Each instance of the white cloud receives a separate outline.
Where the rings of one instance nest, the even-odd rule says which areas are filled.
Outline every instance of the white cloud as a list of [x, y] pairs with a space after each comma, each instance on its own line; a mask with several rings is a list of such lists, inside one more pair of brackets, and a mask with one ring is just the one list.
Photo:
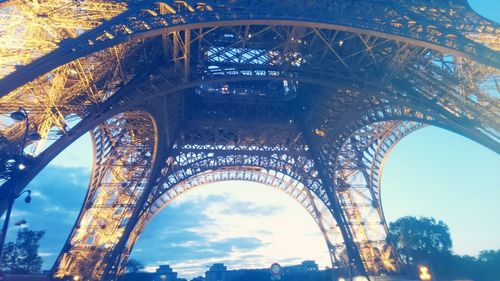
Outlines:
[[27, 216], [28, 212], [23, 210], [15, 209], [16, 206], [14, 205], [13, 209], [11, 213], [11, 220], [14, 219], [21, 218]]
[[43, 194], [39, 191], [32, 191], [31, 194], [32, 197], [35, 198], [43, 200], [48, 200], [48, 197]]
[[189, 240], [191, 241], [187, 241], [180, 243], [170, 243], [171, 246], [176, 247], [196, 247], [201, 245], [202, 243], [199, 241]]
[[[171, 205], [182, 209], [184, 203], [197, 204], [206, 203], [203, 213], [208, 219], [205, 223], [182, 230], [196, 233], [201, 237], [200, 241], [187, 241], [179, 243], [172, 243], [176, 246], [189, 247], [198, 250], [204, 251], [202, 244], [208, 245], [241, 238], [254, 238], [260, 241], [259, 245], [251, 249], [246, 247], [240, 248], [237, 242], [224, 257], [218, 257], [202, 259], [195, 259], [174, 263], [167, 260], [160, 261], [156, 264], [169, 264], [183, 276], [191, 277], [203, 274], [212, 263], [223, 262], [231, 269], [244, 268], [267, 268], [274, 262], [279, 262], [283, 264], [296, 264], [307, 259], [313, 259], [322, 267], [331, 266], [326, 244], [318, 227], [307, 211], [295, 200], [281, 191], [260, 184], [238, 181], [233, 181], [207, 185], [185, 194], [173, 201]], [[268, 210], [270, 206], [279, 208], [272, 208], [268, 215], [254, 215], [244, 212], [263, 209]], [[215, 195], [221, 196], [226, 200], [217, 200], [207, 203], [208, 198]], [[240, 209], [238, 204], [249, 204]], [[231, 207], [239, 209], [232, 212]]]
[[93, 155], [93, 151], [90, 136], [89, 134], [85, 134], [68, 147], [52, 161], [48, 164], [51, 166], [69, 168], [80, 168], [89, 169], [92, 167]]

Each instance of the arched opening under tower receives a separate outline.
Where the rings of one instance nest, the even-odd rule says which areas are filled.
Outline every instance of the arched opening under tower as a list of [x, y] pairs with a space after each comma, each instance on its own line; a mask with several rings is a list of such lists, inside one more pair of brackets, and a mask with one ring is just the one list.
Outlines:
[[[25, 190], [30, 190], [32, 199], [29, 204], [24, 203], [25, 194], [15, 200], [11, 217], [12, 225], [9, 229], [5, 242], [15, 242], [18, 230], [25, 227], [32, 230], [45, 232], [39, 244], [38, 254], [42, 259], [42, 271], [50, 270], [64, 246], [78, 217], [81, 208], [84, 201], [92, 171], [93, 160], [92, 145], [90, 134], [85, 134], [79, 138], [65, 149], [44, 168], [28, 185]], [[24, 219], [26, 223], [17, 227], [13, 225]]]
[[[498, 69], [498, 55], [469, 30], [468, 17], [476, 18], [463, 1], [441, 3], [443, 9], [422, 9], [414, 5], [388, 8], [377, 1], [352, 2], [341, 5], [328, 1], [309, 3], [299, 6], [284, 1], [278, 9], [273, 1], [262, 1], [258, 18], [243, 2], [231, 1], [225, 5], [189, 7], [187, 3], [166, 10], [163, 4], [146, 2], [141, 8], [70, 42], [64, 39], [54, 52], [18, 70], [0, 82], [8, 112], [14, 103], [26, 107], [32, 118], [45, 128], [60, 122], [56, 134], [62, 142], [91, 129], [117, 113], [138, 109], [157, 114], [141, 133], [143, 115], [104, 123], [96, 129], [96, 157], [94, 173], [85, 205], [57, 266], [57, 276], [114, 279], [126, 261], [132, 245], [158, 200], [178, 183], [199, 172], [230, 165], [265, 166], [286, 174], [299, 175], [336, 214], [343, 213], [348, 218], [336, 217], [351, 258], [360, 273], [386, 274], [377, 258], [387, 240], [376, 176], [381, 164], [378, 152], [388, 148], [371, 134], [382, 132], [377, 126], [362, 127], [373, 122], [415, 121], [453, 128], [499, 152], [497, 112], [487, 101], [496, 97], [475, 88], [483, 78], [492, 74], [486, 65]], [[19, 192], [36, 172], [33, 168], [30, 176], [15, 177], [7, 173], [9, 191]], [[23, 147], [19, 123], [6, 129], [7, 144]], [[76, 112], [81, 117], [84, 129], [67, 131], [64, 118]], [[58, 101], [49, 104], [31, 102], [50, 87]], [[474, 30], [484, 30], [486, 35], [496, 28], [494, 23], [478, 18]], [[302, 86], [302, 82], [317, 84], [322, 93], [310, 99], [317, 90]], [[285, 134], [272, 140], [276, 123], [284, 128]], [[260, 135], [263, 142], [254, 141], [266, 122], [268, 134]], [[192, 101], [184, 97], [197, 84]], [[250, 135], [240, 131], [250, 131], [242, 125], [256, 125]], [[39, 168], [47, 163], [42, 156], [36, 159]], [[366, 224], [365, 218], [373, 215], [374, 225]], [[192, 121], [191, 133], [186, 128], [186, 121]], [[100, 78], [89, 83], [88, 74]], [[215, 96], [210, 105], [204, 97]], [[49, 153], [56, 154], [58, 149], [51, 146]], [[20, 86], [20, 90], [11, 95], [7, 93]], [[151, 130], [159, 121], [160, 131]], [[181, 138], [175, 140], [176, 131], [181, 131]], [[372, 14], [385, 15], [383, 21]], [[373, 227], [378, 229], [378, 233], [367, 230]], [[357, 16], [345, 17], [355, 11]], [[370, 147], [373, 140], [378, 148]], [[27, 83], [38, 76], [35, 83]]]
[[492, 222], [491, 218], [500, 216], [500, 208], [496, 202], [500, 196], [498, 170], [500, 166], [500, 158], [498, 154], [464, 137], [449, 131], [434, 127], [427, 127], [410, 134], [399, 142], [391, 152], [386, 161], [382, 181], [381, 197], [383, 202], [384, 212], [388, 222], [394, 221], [403, 216], [420, 216], [433, 217], [443, 221], [449, 226], [455, 254], [477, 256], [480, 250], [495, 249], [500, 248], [500, 244], [497, 238], [500, 234], [500, 226]]
[[[215, 171], [208, 171], [209, 174], [212, 174], [212, 176], [216, 175], [218, 173]], [[428, 140], [432, 141], [433, 137], [433, 136], [429, 137], [428, 136]], [[154, 244], [158, 243], [161, 243], [161, 241], [158, 241]], [[197, 184], [204, 183], [202, 182], [198, 182]], [[82, 149], [80, 148], [82, 147], [78, 148], [76, 149]], [[71, 148], [67, 149], [70, 150], [71, 150]], [[85, 184], [83, 185], [86, 185], [86, 181]], [[73, 160], [75, 160], [74, 158]]]
[[219, 182], [204, 184], [185, 191], [165, 206], [147, 226], [135, 245], [130, 258], [143, 261], [151, 270], [161, 264], [168, 264], [183, 277], [193, 277], [204, 274], [213, 263], [224, 263], [230, 269], [268, 268], [274, 262], [286, 265], [300, 264], [304, 260], [315, 260], [320, 268], [331, 267], [331, 263], [327, 245], [320, 229], [310, 213], [290, 194], [283, 189], [252, 181], [236, 180], [225, 180]]

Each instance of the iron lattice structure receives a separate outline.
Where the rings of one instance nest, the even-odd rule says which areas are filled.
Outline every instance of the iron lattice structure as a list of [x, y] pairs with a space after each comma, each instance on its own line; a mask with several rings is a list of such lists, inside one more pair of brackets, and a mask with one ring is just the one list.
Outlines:
[[[54, 277], [78, 277], [88, 280], [110, 280], [122, 273], [134, 243], [146, 225], [159, 210], [184, 191], [209, 182], [239, 179], [263, 183], [282, 190], [301, 203], [316, 221], [325, 238], [334, 268], [338, 274], [382, 275], [401, 272], [401, 264], [389, 241], [380, 198], [380, 180], [384, 161], [394, 145], [410, 132], [428, 125], [437, 126], [460, 134], [500, 153], [499, 85], [500, 63], [500, 26], [474, 13], [464, 0], [397, 0], [273, 1], [269, 0], [147, 1], [114, 2], [103, 0], [42, 0], [38, 1], [8, 0], [0, 3], [0, 179], [0, 209], [4, 211], [10, 191], [18, 193], [56, 156], [77, 138], [90, 131], [94, 146], [94, 166], [87, 196], [77, 221], [53, 269]], [[15, 123], [7, 116], [20, 107], [27, 110], [31, 123]], [[42, 140], [24, 142], [24, 134], [36, 130], [41, 134]], [[21, 158], [27, 165], [26, 171], [16, 171], [15, 165]]]

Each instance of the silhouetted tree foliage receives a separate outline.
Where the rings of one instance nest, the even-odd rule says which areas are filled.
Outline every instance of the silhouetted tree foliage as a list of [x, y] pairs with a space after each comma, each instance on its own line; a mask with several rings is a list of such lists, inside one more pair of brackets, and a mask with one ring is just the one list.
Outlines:
[[452, 253], [451, 252], [452, 243], [448, 227], [443, 221], [437, 221], [433, 218], [422, 217], [418, 218], [409, 216], [398, 219], [396, 222], [391, 222], [389, 228], [394, 245], [404, 260], [404, 262], [408, 264], [424, 261], [430, 257], [445, 255]]
[[4, 246], [0, 270], [6, 272], [10, 272], [13, 264], [15, 264], [16, 256], [14, 253], [16, 252], [15, 248], [15, 244], [13, 242], [9, 242], [4, 245]]
[[452, 243], [448, 227], [443, 221], [437, 221], [433, 218], [422, 217], [418, 218], [410, 216], [406, 216], [399, 219], [389, 224], [390, 233], [393, 244], [407, 266], [410, 274], [416, 274], [416, 268], [418, 264], [427, 264], [431, 265], [434, 274], [438, 277], [442, 278], [448, 274], [449, 264], [452, 257], [451, 251]]
[[409, 275], [416, 275], [416, 268], [418, 264], [426, 264], [430, 266], [434, 275], [438, 280], [461, 279], [469, 279], [477, 281], [487, 281], [500, 280], [500, 250], [494, 250], [482, 251], [478, 257], [453, 255], [451, 251], [452, 243], [448, 227], [443, 221], [437, 221], [433, 218], [419, 217], [403, 217], [389, 224], [390, 233], [392, 241], [398, 252], [407, 266]]
[[500, 250], [488, 250], [486, 251], [481, 251], [478, 259], [480, 268], [479, 272], [482, 272], [484, 275], [476, 279], [485, 280], [500, 280]]
[[127, 264], [126, 269], [127, 272], [132, 273], [136, 273], [140, 271], [145, 267], [143, 263], [140, 261], [134, 259], [130, 259]]
[[45, 233], [44, 231], [36, 231], [23, 228], [18, 231], [16, 242], [10, 242], [5, 245], [2, 260], [2, 270], [11, 273], [38, 273], [41, 271], [42, 263], [42, 258], [38, 255], [39, 243]]

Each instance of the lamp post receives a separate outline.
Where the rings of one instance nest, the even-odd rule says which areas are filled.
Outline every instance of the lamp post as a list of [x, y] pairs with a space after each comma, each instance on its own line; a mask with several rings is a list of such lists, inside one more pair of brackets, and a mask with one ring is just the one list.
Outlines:
[[20, 107], [19, 110], [11, 113], [10, 116], [13, 120], [18, 121], [25, 121], [25, 130], [20, 148], [19, 154], [24, 157], [24, 148], [28, 139], [36, 141], [41, 139], [41, 135], [37, 132], [37, 128], [36, 124], [34, 124], [35, 128], [34, 132], [30, 134], [30, 127], [31, 123], [29, 121], [29, 117], [27, 112], [24, 108]]
[[[10, 116], [13, 120], [18, 121], [25, 121], [25, 130], [19, 150], [18, 157], [16, 157], [13, 169], [11, 172], [14, 179], [18, 177], [24, 170], [28, 168], [26, 160], [26, 156], [24, 154], [24, 148], [28, 139], [31, 140], [40, 140], [41, 138], [40, 134], [37, 131], [36, 124], [35, 127], [35, 131], [32, 133], [30, 133], [30, 124], [28, 114], [26, 110], [22, 106], [19, 110], [11, 113]], [[27, 190], [17, 194], [15, 186], [7, 186], [8, 190], [7, 203], [8, 205], [0, 238], [0, 263], [3, 255], [3, 250], [8, 228], [14, 201], [24, 193], [27, 192], [28, 194], [25, 200], [26, 204], [31, 202], [31, 191]], [[15, 179], [13, 182], [15, 185]]]
[[1, 262], [3, 255], [3, 249], [7, 232], [13, 205], [14, 201], [18, 198], [24, 193], [28, 193], [28, 194], [25, 198], [25, 203], [30, 203], [31, 201], [31, 190], [25, 190], [16, 196], [12, 196], [12, 190], [8, 200], [9, 200], [8, 204], [8, 208], [6, 213], [6, 217], [5, 217], [0, 240], [0, 262]]

